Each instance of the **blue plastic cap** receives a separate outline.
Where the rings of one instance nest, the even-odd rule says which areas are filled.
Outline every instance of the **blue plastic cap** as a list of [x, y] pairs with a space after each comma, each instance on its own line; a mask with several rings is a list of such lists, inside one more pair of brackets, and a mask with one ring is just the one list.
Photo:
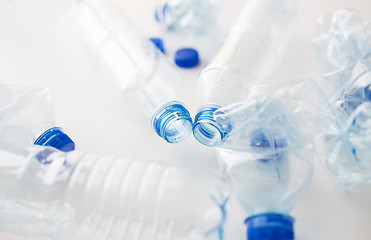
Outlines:
[[73, 151], [75, 148], [75, 144], [61, 129], [57, 127], [54, 127], [49, 129], [39, 136], [35, 142], [33, 143], [36, 145], [46, 146], [50, 146], [65, 152]]
[[165, 50], [163, 40], [160, 38], [150, 38], [150, 39], [157, 47], [161, 52], [165, 54]]
[[294, 219], [288, 215], [273, 213], [267, 213], [265, 214], [261, 214], [250, 217], [245, 220], [245, 224], [247, 225], [247, 239], [250, 240], [294, 240], [294, 228], [293, 230]]
[[189, 48], [183, 48], [178, 50], [177, 50], [175, 54], [175, 62], [177, 66], [184, 68], [192, 68], [198, 65], [199, 63], [199, 57], [198, 53], [195, 49]]

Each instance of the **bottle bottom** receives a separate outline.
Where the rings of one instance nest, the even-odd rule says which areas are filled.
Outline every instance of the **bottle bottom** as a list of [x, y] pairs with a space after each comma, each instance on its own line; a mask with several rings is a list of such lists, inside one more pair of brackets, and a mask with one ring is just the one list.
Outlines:
[[164, 105], [153, 115], [152, 120], [152, 125], [157, 134], [165, 140], [170, 143], [178, 143], [184, 141], [190, 134], [192, 130], [192, 120], [188, 111], [181, 102], [177, 102], [173, 101], [168, 103]]

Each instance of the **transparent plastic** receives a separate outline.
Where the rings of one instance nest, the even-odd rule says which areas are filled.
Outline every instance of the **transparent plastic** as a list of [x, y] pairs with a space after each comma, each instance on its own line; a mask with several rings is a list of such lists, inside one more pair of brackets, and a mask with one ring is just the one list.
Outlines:
[[371, 97], [371, 33], [371, 24], [363, 21], [359, 11], [351, 9], [340, 9], [333, 14], [320, 18], [321, 25], [324, 30], [321, 36], [314, 40], [313, 44], [318, 56], [326, 70], [336, 70], [324, 75], [323, 79], [328, 88], [332, 112], [329, 116], [333, 123], [317, 138], [317, 147], [322, 164], [330, 178], [337, 187], [347, 191], [359, 186], [371, 184], [370, 152], [371, 136], [369, 131], [371, 119], [370, 111]]
[[[178, 135], [169, 137], [165, 135], [159, 135], [170, 143], [183, 141], [192, 132], [192, 121], [188, 112], [183, 103], [183, 79], [174, 67], [149, 39], [145, 37], [125, 15], [120, 6], [111, 1], [95, 0], [83, 0], [79, 2], [80, 9], [77, 21], [79, 32], [85, 45], [105, 75], [110, 89], [118, 103], [120, 108], [130, 120], [136, 123], [151, 124], [157, 133], [164, 133], [177, 131]], [[163, 125], [159, 126], [154, 123], [154, 119], [168, 118], [170, 114], [173, 118], [171, 122], [163, 120]], [[177, 106], [168, 111], [162, 111], [175, 103]], [[162, 132], [161, 128], [166, 128]]]
[[312, 44], [326, 72], [334, 71], [352, 64], [365, 57], [371, 53], [371, 21], [364, 22], [359, 11], [353, 9], [345, 8], [337, 11], [335, 13], [322, 16], [318, 19], [318, 30], [320, 36], [313, 40]]
[[29, 149], [0, 150], [1, 207], [0, 211], [1, 231], [33, 237], [46, 237], [50, 239], [125, 239], [129, 240], [136, 239], [193, 239], [223, 239], [223, 225], [226, 217], [228, 197], [230, 192], [229, 179], [218, 174], [192, 165], [177, 165], [152, 161], [144, 161], [80, 153], [76, 152], [64, 153], [51, 148], [40, 147]]
[[316, 84], [311, 79], [291, 86], [279, 89], [275, 93], [268, 90], [275, 85], [264, 86], [255, 86], [249, 90], [244, 101], [216, 110], [214, 114], [215, 120], [220, 126], [231, 124], [232, 131], [226, 136], [224, 142], [216, 148], [219, 156], [224, 163], [225, 171], [232, 181], [237, 200], [250, 217], [246, 219], [248, 239], [285, 240], [294, 239], [293, 226], [293, 219], [288, 216], [289, 211], [296, 205], [306, 189], [312, 177], [314, 152], [313, 143], [313, 138], [330, 124], [327, 119], [327, 115], [323, 111], [329, 107], [326, 103], [326, 98]]
[[5, 145], [25, 145], [25, 146], [34, 144], [51, 146], [64, 151], [69, 151], [74, 150], [75, 146], [73, 142], [67, 135], [62, 132], [62, 129], [55, 127], [54, 111], [49, 90], [46, 88], [32, 86], [20, 85], [0, 84], [0, 144]]
[[[198, 114], [202, 115], [202, 109], [207, 109], [211, 106], [216, 106], [223, 107], [236, 102], [240, 101], [242, 96], [248, 87], [272, 77], [274, 74], [288, 44], [295, 24], [296, 10], [295, 0], [251, 0], [246, 3], [232, 29], [224, 41], [221, 47], [213, 59], [202, 71], [199, 76], [196, 91], [197, 98], [201, 107]], [[224, 132], [221, 127], [209, 122], [210, 127], [206, 123], [198, 124], [196, 120], [194, 130], [197, 133], [207, 133], [208, 129], [215, 130], [215, 127], [219, 127], [218, 132]], [[202, 143], [209, 146], [213, 146], [218, 143], [205, 141], [200, 134], [194, 134], [197, 139]]]
[[161, 26], [163, 28], [168, 32], [181, 38], [181, 37], [186, 38], [192, 41], [203, 39], [210, 39], [218, 35], [218, 31], [221, 29], [222, 12], [222, 8], [220, 0], [162, 0], [155, 10], [155, 15], [156, 19]]

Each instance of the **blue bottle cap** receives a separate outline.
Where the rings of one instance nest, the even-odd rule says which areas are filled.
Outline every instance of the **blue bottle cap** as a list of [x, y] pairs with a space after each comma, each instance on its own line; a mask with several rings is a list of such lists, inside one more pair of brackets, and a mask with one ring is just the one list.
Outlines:
[[50, 146], [65, 152], [73, 151], [75, 148], [75, 144], [66, 134], [62, 132], [62, 128], [54, 127], [47, 130], [38, 137], [34, 143], [36, 145], [46, 146]]
[[157, 47], [161, 52], [165, 54], [164, 44], [162, 39], [160, 38], [150, 38], [150, 39]]
[[183, 48], [178, 50], [177, 50], [175, 54], [175, 62], [177, 66], [184, 68], [192, 68], [198, 65], [199, 63], [199, 57], [198, 53], [195, 49], [189, 48]]
[[261, 214], [250, 217], [245, 220], [245, 224], [247, 225], [247, 239], [250, 240], [294, 240], [294, 231], [293, 227], [294, 219], [288, 215], [273, 213], [264, 213], [266, 214]]

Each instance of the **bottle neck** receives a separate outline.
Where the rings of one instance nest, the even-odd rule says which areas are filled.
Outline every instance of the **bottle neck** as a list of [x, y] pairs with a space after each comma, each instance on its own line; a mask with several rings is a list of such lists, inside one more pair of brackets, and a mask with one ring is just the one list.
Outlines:
[[75, 143], [70, 139], [68, 135], [64, 133], [62, 129], [57, 127], [52, 127], [44, 132], [35, 140], [34, 144], [37, 145], [46, 146], [50, 146], [65, 152], [73, 151], [75, 148]]
[[157, 134], [165, 140], [170, 143], [176, 143], [184, 141], [190, 134], [192, 130], [192, 119], [188, 111], [185, 107], [183, 103], [174, 101], [163, 105], [156, 111], [152, 118], [151, 124]]
[[274, 213], [265, 213], [257, 215], [249, 217], [245, 221], [247, 228], [247, 239], [250, 240], [294, 240], [294, 228], [293, 230], [294, 219], [288, 215], [284, 214]]
[[231, 125], [223, 126], [216, 122], [214, 118], [214, 112], [220, 108], [220, 106], [211, 104], [201, 107], [198, 113], [195, 118], [193, 129], [193, 133], [195, 138], [201, 143], [207, 146], [211, 147], [215, 146], [220, 145], [225, 137], [232, 129]]

